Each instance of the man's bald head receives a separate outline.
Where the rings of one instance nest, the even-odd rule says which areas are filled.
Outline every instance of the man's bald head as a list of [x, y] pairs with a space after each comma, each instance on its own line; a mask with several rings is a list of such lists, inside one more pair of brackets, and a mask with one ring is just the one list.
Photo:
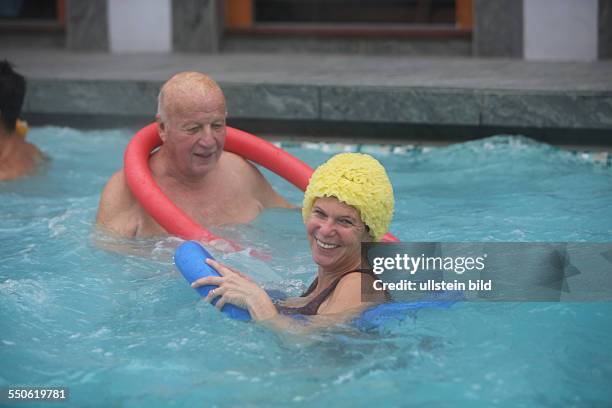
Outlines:
[[210, 77], [202, 73], [191, 71], [179, 73], [170, 78], [161, 88], [158, 98], [158, 116], [162, 122], [166, 122], [169, 116], [176, 112], [200, 104], [204, 104], [217, 107], [221, 106], [225, 111], [225, 98], [221, 89], [217, 83]]

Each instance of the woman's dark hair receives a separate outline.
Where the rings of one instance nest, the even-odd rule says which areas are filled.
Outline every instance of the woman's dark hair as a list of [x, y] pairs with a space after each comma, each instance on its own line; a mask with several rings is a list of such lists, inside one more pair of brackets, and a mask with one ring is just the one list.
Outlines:
[[11, 65], [7, 60], [0, 61], [0, 124], [8, 131], [13, 131], [17, 120], [20, 114], [24, 99], [26, 86], [25, 80], [23, 76], [14, 71]]

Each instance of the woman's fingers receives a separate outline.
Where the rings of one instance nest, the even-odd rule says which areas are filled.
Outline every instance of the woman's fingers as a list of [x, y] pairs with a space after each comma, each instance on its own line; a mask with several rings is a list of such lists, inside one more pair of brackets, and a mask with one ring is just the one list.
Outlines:
[[211, 276], [210, 276], [198, 279], [191, 284], [191, 288], [196, 288], [202, 286], [211, 285], [215, 285], [217, 286], [223, 283], [223, 277]]
[[217, 299], [214, 305], [219, 311], [227, 304], [233, 304], [238, 307], [248, 308], [254, 297], [257, 298], [262, 293], [267, 296], [250, 278], [239, 271], [231, 268], [213, 259], [209, 258], [204, 261], [216, 270], [221, 276], [211, 276], [199, 279], [193, 282], [191, 286], [195, 288], [207, 285], [212, 285], [217, 286], [208, 293], [204, 300], [212, 304]]
[[225, 297], [221, 297], [218, 301], [214, 306], [219, 310], [221, 310], [226, 303], [226, 299]]
[[237, 270], [233, 269], [232, 270], [232, 271], [241, 277], [250, 282], [253, 280], [248, 276], [244, 274]]
[[220, 275], [225, 276], [229, 274], [236, 274], [240, 276], [248, 281], [252, 281], [252, 279], [248, 276], [236, 269], [220, 263], [210, 258], [206, 258], [206, 263], [213, 267], [218, 271]]
[[233, 273], [233, 271], [228, 267], [227, 266], [216, 261], [211, 258], [207, 258], [205, 262], [209, 265], [216, 269], [218, 273], [222, 276]]
[[207, 296], [206, 296], [205, 300], [210, 303], [211, 302], [216, 298], [223, 295], [225, 293], [225, 289], [222, 287], [216, 287], [208, 292]]

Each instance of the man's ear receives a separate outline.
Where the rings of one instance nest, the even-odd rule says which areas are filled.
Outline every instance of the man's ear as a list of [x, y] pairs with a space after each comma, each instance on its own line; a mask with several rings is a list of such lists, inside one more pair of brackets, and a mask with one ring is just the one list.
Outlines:
[[162, 121], [160, 115], [156, 115], [156, 121], [158, 125], [158, 131], [160, 138], [162, 141], [162, 143], [165, 143], [167, 138], [167, 131], [165, 123]]

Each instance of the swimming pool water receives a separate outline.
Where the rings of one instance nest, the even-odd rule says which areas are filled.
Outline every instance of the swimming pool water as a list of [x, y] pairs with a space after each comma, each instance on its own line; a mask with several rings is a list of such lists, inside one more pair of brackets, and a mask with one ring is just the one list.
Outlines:
[[[421, 310], [374, 332], [361, 332], [346, 326], [304, 338], [276, 334], [256, 325], [228, 320], [201, 301], [173, 267], [171, 257], [180, 239], [121, 241], [95, 231], [93, 226], [100, 190], [112, 172], [119, 168], [131, 131], [81, 131], [51, 127], [32, 129], [28, 137], [52, 158], [41, 174], [16, 182], [0, 182], [0, 386], [68, 386], [71, 394], [68, 406], [356, 406], [515, 407], [582, 406], [605, 407], [612, 405], [612, 357], [608, 341], [612, 336], [612, 304], [607, 302], [575, 303], [460, 303], [447, 310]], [[395, 189], [397, 208], [391, 231], [403, 241], [612, 241], [612, 169], [588, 159], [519, 137], [499, 136], [440, 148], [414, 148], [395, 156], [376, 146], [360, 146], [380, 159], [388, 170]], [[314, 272], [299, 211], [275, 210], [265, 212], [250, 225], [227, 228], [218, 232], [274, 255], [269, 263], [253, 259], [244, 254], [216, 255], [267, 285], [297, 295], [311, 280]], [[335, 152], [335, 146], [288, 147], [289, 151], [315, 167]], [[276, 189], [297, 205], [302, 194], [278, 177], [267, 173]], [[121, 247], [122, 253], [106, 251], [104, 247]]]

